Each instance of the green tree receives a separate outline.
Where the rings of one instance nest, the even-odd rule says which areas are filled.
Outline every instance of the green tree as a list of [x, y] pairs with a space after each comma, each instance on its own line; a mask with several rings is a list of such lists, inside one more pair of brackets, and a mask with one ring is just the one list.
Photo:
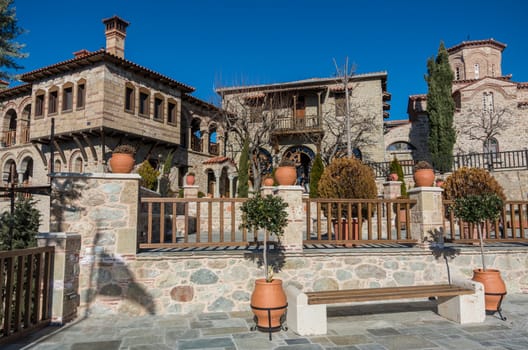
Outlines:
[[[20, 52], [24, 46], [13, 40], [25, 31], [17, 26], [17, 23], [15, 7], [13, 5], [13, 0], [0, 0], [0, 67], [6, 69], [21, 69], [22, 67], [16, 63], [15, 59], [27, 57], [27, 54]], [[3, 70], [0, 73], [0, 79], [8, 80], [13, 76], [7, 72]]]
[[453, 159], [453, 150], [456, 139], [455, 130], [453, 124], [453, 118], [455, 107], [454, 101], [452, 97], [452, 89], [453, 73], [449, 65], [448, 54], [443, 42], [441, 42], [436, 59], [432, 57], [427, 60], [427, 68], [428, 72], [425, 78], [428, 84], [427, 103], [427, 110], [429, 121], [429, 130], [428, 145], [433, 165], [435, 169], [443, 173], [451, 170]]
[[7, 250], [11, 248], [16, 249], [22, 249], [36, 246], [36, 235], [39, 229], [41, 214], [35, 207], [35, 200], [18, 196], [15, 206], [13, 214], [9, 212], [5, 212], [0, 215], [0, 250]]
[[248, 183], [249, 179], [249, 141], [246, 139], [243, 145], [242, 151], [239, 159], [238, 174], [238, 186], [237, 191], [238, 197], [243, 198], [248, 198], [249, 187]]
[[149, 189], [151, 190], [155, 190], [157, 186], [158, 176], [159, 178], [160, 173], [158, 170], [154, 169], [148, 160], [145, 160], [138, 169], [138, 174], [142, 177], [141, 182], [144, 187]]
[[401, 188], [401, 196], [403, 197], [407, 197], [407, 192], [403, 169], [398, 159], [397, 159], [395, 155], [394, 157], [390, 164], [390, 173], [396, 173], [398, 177], [398, 181], [402, 181]]
[[319, 197], [318, 190], [318, 184], [321, 177], [324, 171], [324, 164], [321, 155], [318, 153], [314, 159], [310, 173], [310, 195], [309, 193], [310, 198], [317, 198]]

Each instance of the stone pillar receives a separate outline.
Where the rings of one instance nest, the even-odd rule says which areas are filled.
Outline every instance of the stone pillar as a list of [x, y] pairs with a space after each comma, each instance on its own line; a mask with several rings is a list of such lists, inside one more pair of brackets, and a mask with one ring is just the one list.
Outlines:
[[284, 235], [281, 240], [283, 248], [288, 252], [301, 252], [303, 249], [303, 233], [302, 228], [305, 224], [306, 216], [303, 207], [302, 199], [303, 189], [301, 186], [278, 186], [276, 190], [276, 195], [280, 196], [289, 205], [286, 209], [288, 213], [288, 224], [284, 231]]
[[52, 300], [52, 317], [51, 322], [61, 325], [76, 318], [80, 300], [79, 291], [79, 255], [81, 247], [81, 235], [74, 233], [57, 232], [55, 233], [42, 233], [37, 236], [38, 247], [54, 246], [55, 250], [53, 263]]
[[[183, 190], [184, 188], [184, 198], [198, 198], [198, 196], [199, 186], [195, 185], [184, 185]], [[190, 202], [188, 203], [188, 207], [189, 215], [192, 216], [196, 216], [197, 208], [197, 202]]]
[[383, 198], [386, 199], [395, 199], [401, 196], [401, 181], [388, 181], [383, 183]]
[[417, 187], [408, 191], [410, 199], [417, 199], [417, 204], [411, 207], [411, 228], [412, 238], [418, 240], [418, 245], [423, 248], [429, 248], [432, 242], [437, 242], [443, 235], [443, 214], [442, 195], [443, 189], [436, 187]]

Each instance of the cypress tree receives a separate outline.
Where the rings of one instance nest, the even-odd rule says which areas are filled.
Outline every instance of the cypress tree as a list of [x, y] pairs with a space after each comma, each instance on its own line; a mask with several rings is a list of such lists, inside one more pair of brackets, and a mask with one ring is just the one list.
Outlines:
[[310, 173], [310, 190], [309, 197], [312, 198], [317, 198], [319, 197], [318, 190], [318, 184], [322, 174], [324, 171], [324, 164], [321, 155], [318, 153], [314, 159]]
[[390, 164], [390, 172], [392, 173], [396, 173], [398, 177], [398, 181], [401, 181], [401, 197], [407, 197], [407, 192], [403, 169], [398, 159], [397, 159], [395, 155], [394, 157]]
[[241, 154], [239, 161], [238, 172], [238, 184], [237, 193], [238, 197], [243, 198], [248, 198], [249, 188], [248, 182], [249, 180], [249, 141], [247, 138], [244, 142]]
[[[17, 26], [16, 12], [13, 4], [13, 0], [0, 0], [0, 67], [8, 69], [19, 69], [24, 68], [15, 62], [15, 59], [19, 58], [23, 58], [28, 55], [20, 51], [25, 46], [14, 41], [14, 39], [24, 32], [24, 30]], [[11, 78], [12, 75], [2, 70], [0, 73], [0, 79], [7, 80]]]
[[429, 122], [429, 130], [428, 145], [433, 167], [440, 172], [447, 172], [451, 170], [453, 159], [453, 150], [456, 139], [455, 131], [453, 125], [453, 118], [455, 106], [452, 96], [452, 89], [453, 73], [449, 65], [448, 54], [443, 42], [441, 42], [436, 59], [432, 57], [428, 59], [427, 64], [428, 73], [425, 78], [428, 84], [427, 103], [427, 110]]

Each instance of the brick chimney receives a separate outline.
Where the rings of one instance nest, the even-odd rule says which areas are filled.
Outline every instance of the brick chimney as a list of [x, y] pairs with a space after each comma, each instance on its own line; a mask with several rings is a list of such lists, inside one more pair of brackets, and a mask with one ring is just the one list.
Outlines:
[[107, 52], [122, 58], [124, 58], [124, 52], [126, 33], [126, 28], [128, 27], [129, 23], [117, 16], [110, 17], [112, 18], [103, 19], [103, 23], [105, 24], [106, 46], [106, 50]]

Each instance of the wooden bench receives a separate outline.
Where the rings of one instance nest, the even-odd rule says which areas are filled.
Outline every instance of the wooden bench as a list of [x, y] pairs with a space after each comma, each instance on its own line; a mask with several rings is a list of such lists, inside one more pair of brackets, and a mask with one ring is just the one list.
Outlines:
[[448, 319], [462, 324], [466, 323], [483, 322], [485, 317], [484, 296], [484, 290], [482, 284], [472, 281], [464, 281], [452, 285], [444, 284], [378, 288], [320, 291], [303, 293], [294, 286], [287, 286], [286, 291], [288, 299], [288, 308], [287, 319], [288, 327], [300, 335], [314, 335], [327, 334], [327, 325], [326, 304], [357, 303], [375, 301], [400, 300], [433, 297], [437, 297], [438, 314]]

